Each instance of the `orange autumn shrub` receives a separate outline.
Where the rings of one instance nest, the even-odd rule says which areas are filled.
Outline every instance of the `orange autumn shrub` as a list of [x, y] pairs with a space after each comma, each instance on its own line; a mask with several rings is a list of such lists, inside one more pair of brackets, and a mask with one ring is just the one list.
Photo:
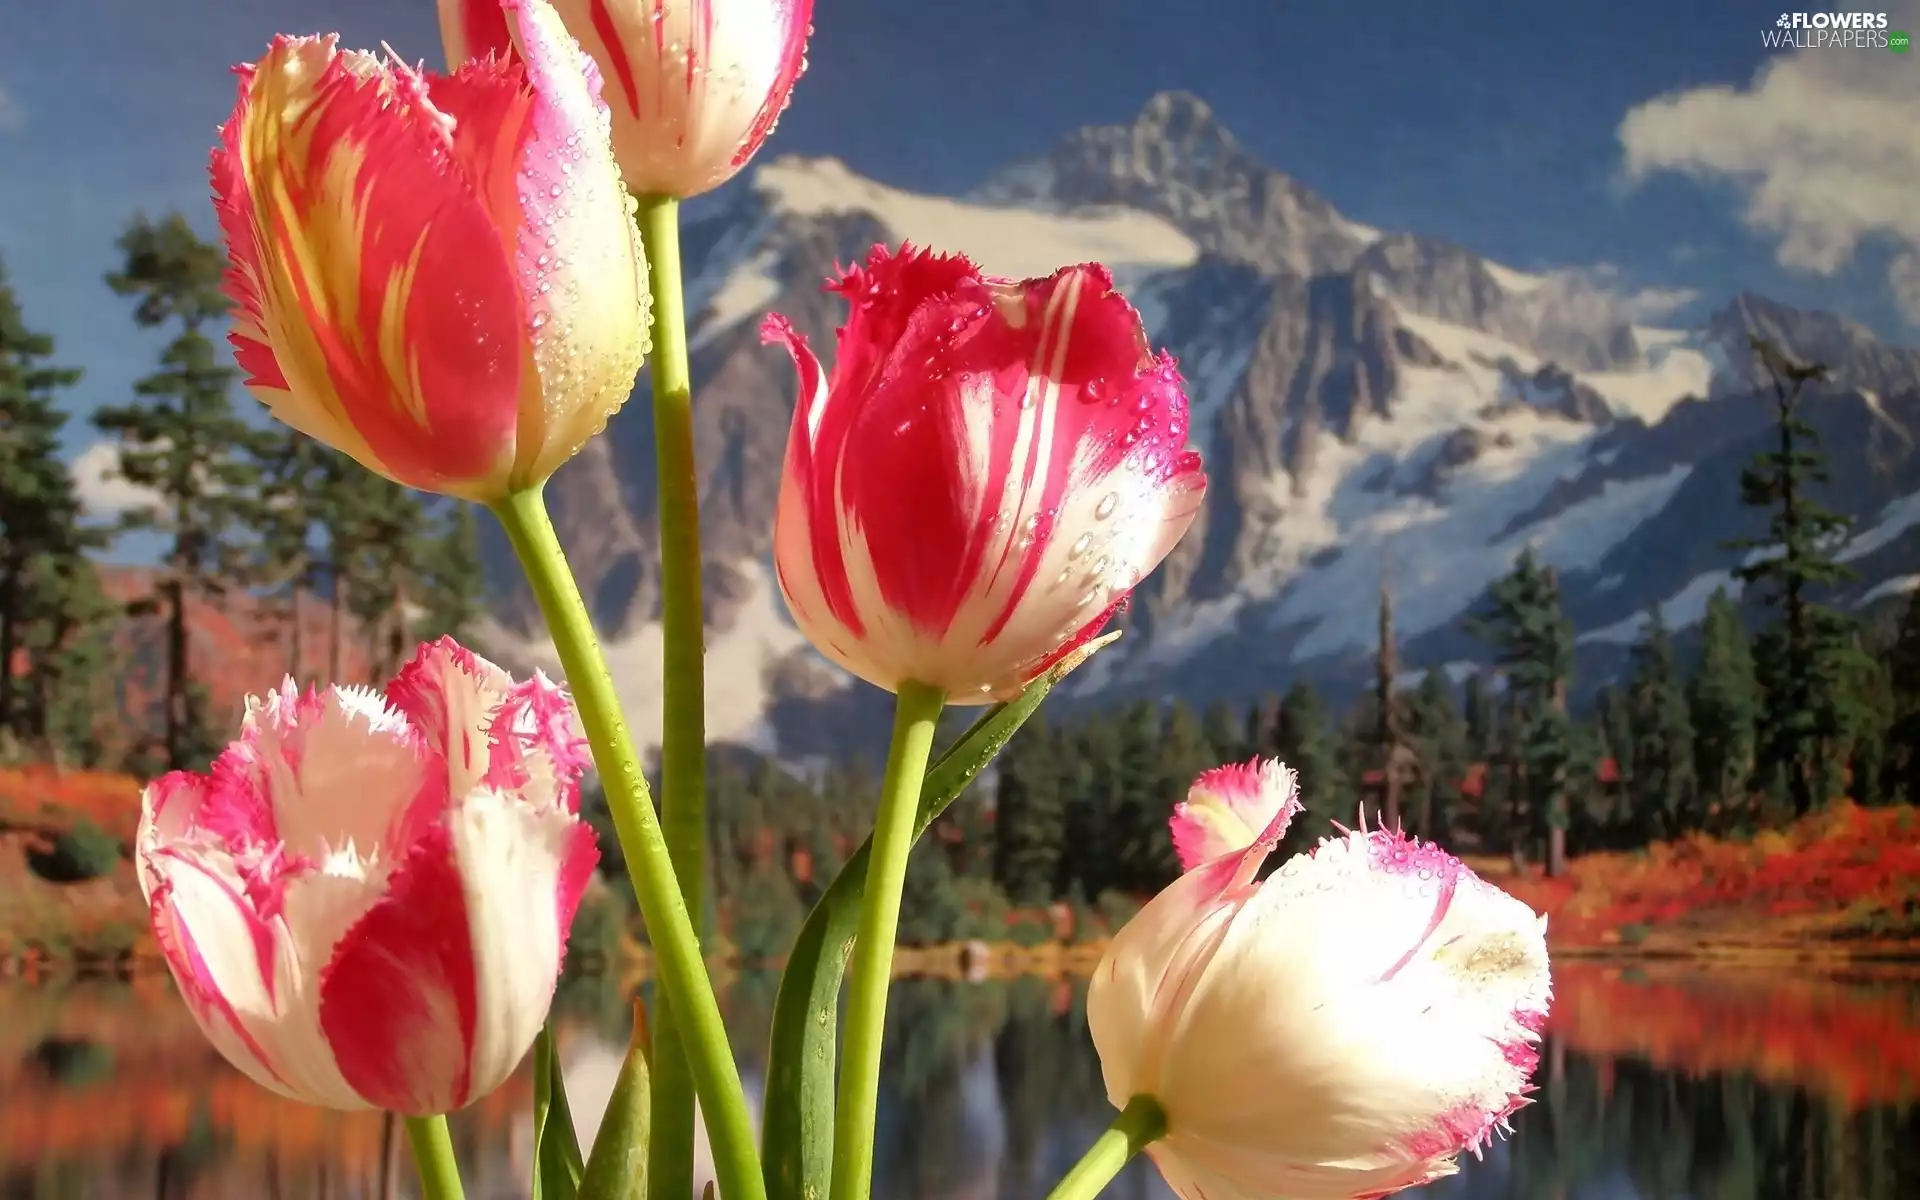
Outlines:
[[65, 832], [84, 819], [124, 844], [130, 845], [138, 825], [141, 784], [132, 775], [89, 770], [63, 770], [47, 765], [32, 765], [0, 768], [0, 829], [28, 830], [51, 833]]
[[1613, 943], [1660, 929], [1712, 925], [1724, 931], [1737, 927], [1761, 934], [1805, 926], [1794, 918], [1813, 918], [1821, 937], [1865, 933], [1903, 919], [1920, 897], [1920, 816], [1909, 807], [1864, 809], [1843, 800], [1782, 830], [1741, 842], [1694, 835], [1637, 852], [1584, 855], [1572, 862], [1567, 877], [1549, 881], [1532, 872], [1520, 877], [1495, 862], [1476, 864], [1488, 877], [1551, 918], [1550, 935], [1562, 946]]

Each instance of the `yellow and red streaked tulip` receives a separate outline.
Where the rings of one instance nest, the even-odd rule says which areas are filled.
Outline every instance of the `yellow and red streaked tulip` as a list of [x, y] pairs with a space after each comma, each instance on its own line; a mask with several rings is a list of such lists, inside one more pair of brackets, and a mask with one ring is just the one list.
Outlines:
[[1258, 835], [1232, 836], [1221, 821], [1187, 846], [1212, 855], [1196, 863], [1183, 851], [1186, 873], [1146, 905], [1113, 939], [1089, 987], [1088, 1016], [1110, 1100], [1119, 1106], [1140, 1095], [1155, 1097], [1166, 1114], [1166, 1134], [1147, 1149], [1176, 1193], [1216, 1200], [1375, 1198], [1452, 1174], [1460, 1151], [1478, 1152], [1523, 1104], [1552, 993], [1543, 919], [1438, 848], [1384, 829], [1342, 832], [1257, 883], [1258, 872], [1299, 809], [1290, 772], [1250, 764], [1206, 783], [1207, 795], [1234, 794], [1270, 819]]
[[548, 1012], [573, 917], [598, 856], [593, 832], [578, 818], [578, 781], [588, 761], [566, 693], [539, 675], [522, 682], [451, 641], [428, 643], [382, 692], [343, 686], [300, 692], [289, 679], [276, 693], [249, 699], [240, 737], [215, 759], [208, 773], [173, 772], [144, 789], [135, 860], [156, 940], [189, 1007], [213, 1045], [240, 1070], [274, 1092], [317, 1106], [425, 1115], [456, 1110], [502, 1084], [525, 1055]]
[[226, 286], [234, 305], [232, 340], [249, 389], [280, 419], [403, 485], [484, 502], [541, 482], [600, 430], [631, 392], [647, 347], [648, 289], [632, 201], [618, 177], [596, 71], [544, 0], [505, 0], [525, 52], [513, 61], [476, 61], [445, 77], [337, 47], [336, 38], [278, 38], [258, 64], [240, 68], [239, 98], [210, 162], [217, 208], [231, 263]]
[[[717, 188], [744, 167], [771, 133], [805, 64], [813, 0], [554, 0], [567, 28], [596, 60], [608, 82], [615, 152], [633, 192], [685, 198]], [[486, 55], [508, 56], [514, 46], [496, 0], [438, 0], [442, 37], [450, 65]]]
[[762, 340], [784, 343], [796, 362], [800, 385], [779, 494], [774, 547], [779, 584], [798, 627], [822, 653], [858, 677], [892, 691], [908, 681], [940, 689], [956, 704], [1004, 700], [1101, 630], [1141, 578], [1161, 562], [1195, 519], [1207, 483], [1199, 455], [1186, 449], [1187, 401], [1174, 360], [1151, 352], [1139, 317], [1097, 263], [1063, 268], [1047, 278], [1017, 282], [984, 276], [967, 258], [905, 247], [895, 255], [882, 246], [827, 287], [850, 302], [831, 376], [784, 317], [768, 317]]

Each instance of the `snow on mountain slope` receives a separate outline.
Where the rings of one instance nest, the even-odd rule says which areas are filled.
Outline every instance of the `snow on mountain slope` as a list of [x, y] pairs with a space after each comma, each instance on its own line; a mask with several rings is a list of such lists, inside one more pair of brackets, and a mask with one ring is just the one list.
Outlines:
[[[773, 697], [766, 668], [808, 644], [788, 617], [769, 565], [755, 561], [735, 565], [748, 581], [747, 593], [724, 637], [710, 638], [706, 658], [706, 725], [709, 741], [729, 743], [773, 754], [778, 748], [776, 733], [764, 719]], [[632, 735], [644, 754], [660, 746], [665, 708], [662, 701], [663, 642], [662, 627], [654, 621], [604, 645], [604, 650]], [[488, 646], [513, 660], [559, 675], [558, 657], [549, 639], [516, 637], [492, 630]]]
[[755, 173], [754, 188], [786, 212], [803, 215], [857, 212], [874, 216], [901, 238], [967, 254], [988, 272], [1017, 279], [1045, 275], [1070, 262], [1100, 261], [1119, 271], [1187, 266], [1199, 255], [1194, 241], [1165, 219], [1122, 207], [1095, 213], [1058, 214], [916, 194], [883, 185], [855, 174], [838, 160], [786, 158], [773, 161]]
[[[1526, 546], [1563, 571], [1591, 570], [1643, 522], [1664, 508], [1691, 473], [1685, 464], [1640, 477], [1606, 481], [1594, 494], [1541, 520], [1527, 520], [1555, 490], [1590, 469], [1600, 428], [1537, 403], [1520, 373], [1537, 372], [1543, 362], [1524, 348], [1482, 332], [1396, 309], [1396, 321], [1440, 360], [1430, 365], [1403, 364], [1390, 418], [1361, 422], [1349, 440], [1325, 439], [1300, 475], [1270, 479], [1268, 500], [1280, 516], [1266, 529], [1258, 566], [1235, 595], [1190, 606], [1161, 626], [1120, 677], [1174, 664], [1209, 642], [1238, 633], [1258, 610], [1257, 628], [1294, 637], [1290, 658], [1296, 663], [1371, 648], [1377, 635], [1373, 607], [1354, 598], [1373, 595], [1386, 575], [1396, 594], [1396, 625], [1408, 638], [1444, 625], [1465, 610]], [[1646, 371], [1574, 374], [1632, 415], [1640, 414], [1617, 397], [1633, 397], [1648, 411], [1656, 398], [1669, 405], [1684, 395], [1687, 379], [1672, 366], [1685, 350], [1653, 357]]]
[[[1131, 125], [1087, 130], [960, 199], [914, 193], [863, 178], [836, 160], [786, 158], [761, 164], [687, 225], [688, 304], [699, 394], [694, 414], [709, 583], [710, 727], [714, 738], [773, 748], [790, 761], [837, 752], [869, 692], [809, 659], [765, 568], [793, 395], [789, 367], [747, 334], [763, 312], [778, 307], [825, 347], [845, 309], [818, 291], [822, 279], [881, 240], [966, 252], [994, 274], [1032, 277], [1076, 261], [1104, 261], [1188, 379], [1193, 443], [1206, 454], [1212, 481], [1201, 522], [1136, 596], [1128, 635], [1075, 676], [1062, 698], [1095, 692], [1240, 699], [1297, 677], [1344, 691], [1376, 639], [1374, 600], [1385, 574], [1394, 594], [1405, 667], [1444, 664], [1456, 680], [1484, 650], [1460, 621], [1527, 545], [1561, 571], [1582, 644], [1600, 659], [1635, 636], [1651, 603], [1677, 628], [1696, 623], [1715, 587], [1737, 593], [1724, 544], [1754, 530], [1733, 485], [1764, 419], [1745, 345], [1754, 331], [1837, 370], [1836, 388], [1868, 395], [1820, 410], [1833, 461], [1867, 463], [1843, 505], [1860, 519], [1850, 552], [1867, 574], [1847, 602], [1920, 568], [1920, 354], [1881, 343], [1840, 319], [1743, 296], [1696, 327], [1599, 269], [1514, 270], [1440, 239], [1356, 225], [1315, 192], [1256, 161], [1193, 98], [1160, 97]], [[618, 679], [644, 739], [658, 739], [659, 597], [648, 406], [634, 403], [552, 485], [558, 525], [584, 571], [596, 621], [613, 630]], [[513, 595], [502, 619], [524, 631], [538, 622], [530, 600]], [[517, 581], [510, 555], [495, 547], [494, 575]]]

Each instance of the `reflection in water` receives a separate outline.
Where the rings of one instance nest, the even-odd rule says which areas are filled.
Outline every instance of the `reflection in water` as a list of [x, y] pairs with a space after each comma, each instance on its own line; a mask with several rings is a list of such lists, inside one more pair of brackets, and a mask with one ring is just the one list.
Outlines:
[[[1920, 1118], [1906, 1111], [1920, 1093], [1920, 976], [1812, 978], [1805, 975], [1630, 969], [1571, 963], [1556, 970], [1557, 1004], [1534, 1106], [1521, 1113], [1516, 1136], [1425, 1193], [1437, 1200], [1905, 1200], [1920, 1195]], [[270, 1097], [218, 1060], [163, 982], [136, 987], [0, 988], [0, 1200], [375, 1198], [413, 1194], [403, 1146], [392, 1157], [397, 1188], [382, 1190], [384, 1122], [376, 1115], [331, 1114]], [[1032, 979], [972, 986], [905, 980], [895, 989], [882, 1101], [877, 1194], [891, 1200], [1038, 1200], [1110, 1117], [1076, 987], [1061, 981]], [[569, 1090], [583, 1137], [592, 1135], [624, 1048], [625, 1001], [599, 988], [573, 987], [559, 1005]], [[528, 1085], [523, 1077], [454, 1121], [472, 1200], [525, 1196]], [[759, 1094], [774, 979], [744, 976], [726, 997], [750, 1091]], [[1137, 1164], [1107, 1194], [1128, 1200], [1169, 1196], [1149, 1165]]]

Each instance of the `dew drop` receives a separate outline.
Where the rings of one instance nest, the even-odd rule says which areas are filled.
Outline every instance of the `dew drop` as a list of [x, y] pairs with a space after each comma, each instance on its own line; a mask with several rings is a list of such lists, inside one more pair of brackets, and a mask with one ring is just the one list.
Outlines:
[[1071, 545], [1068, 555], [1069, 560], [1076, 560], [1084, 556], [1091, 548], [1094, 536], [1090, 533], [1082, 533]]
[[1112, 516], [1117, 506], [1117, 493], [1110, 492], [1098, 502], [1094, 514], [1096, 519], [1104, 520]]

